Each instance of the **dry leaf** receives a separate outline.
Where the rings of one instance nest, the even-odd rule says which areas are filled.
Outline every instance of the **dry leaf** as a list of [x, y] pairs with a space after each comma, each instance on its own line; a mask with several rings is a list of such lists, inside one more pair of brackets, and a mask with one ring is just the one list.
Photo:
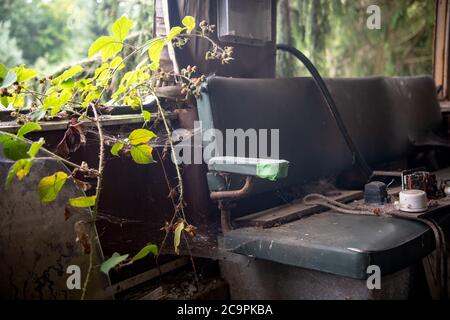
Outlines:
[[195, 237], [197, 228], [194, 226], [190, 224], [188, 225], [184, 228], [184, 231], [188, 233], [191, 237]]
[[90, 183], [82, 181], [78, 179], [73, 178], [75, 183], [81, 190], [86, 192], [87, 191], [91, 189], [92, 187], [92, 185]]
[[91, 250], [91, 246], [89, 234], [89, 226], [87, 222], [85, 221], [77, 221], [74, 226], [75, 233], [76, 237], [76, 242], [79, 242], [83, 250], [84, 254], [90, 254]]

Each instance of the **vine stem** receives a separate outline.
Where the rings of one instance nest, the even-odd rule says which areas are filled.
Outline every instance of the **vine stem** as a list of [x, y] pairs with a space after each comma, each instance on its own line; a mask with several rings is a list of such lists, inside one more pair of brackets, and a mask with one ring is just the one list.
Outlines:
[[94, 114], [94, 118], [95, 124], [97, 128], [99, 136], [99, 156], [98, 171], [96, 191], [96, 196], [94, 206], [92, 213], [92, 222], [90, 242], [91, 244], [91, 248], [89, 256], [89, 265], [88, 270], [85, 281], [83, 285], [82, 291], [81, 300], [84, 300], [86, 295], [87, 287], [88, 286], [93, 266], [94, 246], [94, 242], [96, 231], [96, 222], [98, 211], [100, 196], [102, 188], [103, 175], [104, 167], [105, 149], [103, 131], [98, 114], [96, 109], [96, 105], [92, 105], [92, 109]]
[[[103, 131], [98, 114], [96, 108], [100, 101], [106, 90], [106, 87], [104, 87], [99, 96], [96, 103], [92, 105], [92, 109], [94, 114], [94, 122], [97, 128], [99, 137], [99, 154], [98, 173], [96, 191], [96, 197], [93, 211], [92, 212], [92, 227], [90, 241], [91, 245], [91, 249], [89, 257], [89, 265], [88, 270], [85, 281], [83, 285], [82, 291], [81, 300], [85, 299], [87, 288], [90, 278], [93, 265], [94, 245], [93, 245], [95, 237], [96, 231], [96, 220], [98, 212], [99, 201], [102, 188], [103, 172], [104, 168], [105, 148]], [[125, 61], [138, 52], [143, 47], [139, 47], [131, 53], [125, 57], [119, 65], [112, 71], [111, 76], [114, 75], [121, 65], [124, 65]], [[86, 108], [86, 115], [89, 108]]]
[[[175, 150], [171, 136], [172, 134], [166, 117], [163, 109], [161, 105], [160, 101], [155, 92], [152, 92], [156, 99], [156, 103], [158, 107], [158, 111], [162, 118], [168, 138], [169, 144], [170, 144], [172, 160], [175, 166], [177, 176], [179, 193], [178, 201], [178, 205], [175, 206], [175, 211], [170, 225], [172, 225], [174, 221], [179, 209], [181, 212], [183, 220], [187, 223], [187, 220], [184, 211], [184, 194], [183, 179], [181, 173], [180, 167], [176, 160], [176, 155]], [[194, 274], [194, 279], [197, 290], [199, 287], [199, 282], [196, 268], [195, 264], [189, 243], [185, 235], [183, 233], [183, 239], [185, 242], [189, 255]], [[165, 242], [168, 234], [166, 233], [162, 246]], [[158, 261], [159, 254], [156, 260]], [[167, 176], [166, 177], [166, 181], [168, 181]], [[162, 248], [161, 246], [160, 251], [161, 253]], [[170, 184], [168, 184], [168, 185], [170, 189]], [[173, 202], [173, 198], [171, 197], [171, 198]]]
[[187, 34], [183, 34], [178, 37], [188, 37], [186, 38], [195, 37], [199, 37], [205, 39], [209, 42], [221, 52], [225, 51], [219, 46], [209, 37], [206, 34], [198, 32], [193, 32], [195, 33]]
[[[82, 291], [81, 300], [84, 300], [86, 295], [87, 287], [89, 283], [91, 274], [93, 268], [94, 242], [96, 231], [96, 220], [98, 212], [99, 201], [102, 188], [103, 172], [104, 168], [105, 148], [103, 131], [96, 107], [98, 106], [102, 97], [106, 91], [106, 87], [104, 87], [99, 96], [96, 103], [92, 105], [92, 109], [94, 114], [94, 122], [97, 128], [98, 133], [99, 137], [99, 154], [98, 173], [96, 191], [96, 197], [93, 211], [92, 212], [92, 227], [90, 241], [91, 245], [91, 249], [89, 257], [89, 265], [88, 270], [85, 281], [83, 285]], [[124, 65], [125, 61], [127, 60], [143, 48], [139, 47], [132, 52], [124, 58], [120, 64], [112, 71], [111, 76], [115, 74], [121, 65]], [[86, 108], [86, 115], [89, 108]]]
[[[51, 156], [47, 159], [50, 160], [59, 161], [69, 166], [76, 168], [81, 169], [81, 166], [63, 158], [45, 148], [41, 148], [41, 150], [43, 150]], [[1, 131], [1, 133], [25, 143], [30, 144], [30, 141], [27, 140], [22, 138], [17, 137], [17, 136], [7, 132], [3, 131]], [[40, 157], [35, 158], [38, 159], [40, 159]]]
[[[158, 150], [156, 150], [161, 166], [163, 173], [168, 189], [169, 193], [171, 192], [172, 188], [164, 165], [163, 160]], [[160, 253], [163, 249], [164, 247], [170, 231], [166, 231], [165, 235], [160, 245], [160, 249], [158, 254], [156, 258], [156, 261], [158, 261]], [[175, 210], [175, 213], [172, 217], [171, 222], [170, 220], [169, 226], [172, 226], [177, 216], [177, 212]], [[176, 209], [176, 204], [174, 199], [173, 196], [170, 196], [171, 201], [174, 208], [175, 209]]]
[[174, 146], [171, 137], [172, 133], [169, 126], [167, 118], [165, 117], [165, 113], [162, 107], [159, 99], [153, 89], [151, 93], [155, 96], [159, 114], [160, 114], [167, 134], [171, 150], [171, 154], [173, 162], [175, 166], [177, 177], [178, 183], [179, 195], [178, 199], [179, 199], [180, 210], [182, 213], [183, 219], [186, 220], [183, 207], [184, 192], [183, 181], [179, 164], [176, 161], [176, 155]]

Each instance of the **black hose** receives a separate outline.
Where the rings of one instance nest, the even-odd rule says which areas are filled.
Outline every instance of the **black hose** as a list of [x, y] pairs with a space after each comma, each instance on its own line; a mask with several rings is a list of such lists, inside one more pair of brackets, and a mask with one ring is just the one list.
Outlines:
[[319, 88], [331, 114], [337, 125], [346, 143], [354, 158], [355, 163], [357, 164], [368, 181], [372, 175], [372, 171], [371, 169], [350, 136], [337, 108], [335, 102], [330, 93], [323, 79], [314, 65], [301, 51], [289, 45], [283, 44], [277, 44], [276, 48], [278, 50], [287, 52], [293, 55], [302, 62], [311, 74], [316, 84]]

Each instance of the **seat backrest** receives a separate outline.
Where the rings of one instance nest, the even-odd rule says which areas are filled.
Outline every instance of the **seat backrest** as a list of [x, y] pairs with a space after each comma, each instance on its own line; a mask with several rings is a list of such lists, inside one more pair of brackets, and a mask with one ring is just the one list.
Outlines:
[[[340, 132], [312, 78], [268, 79], [240, 79], [213, 77], [208, 80], [198, 104], [199, 118], [224, 133], [226, 129], [279, 129], [279, 157], [290, 162], [288, 177], [276, 183], [263, 183], [266, 187], [258, 188], [261, 192], [285, 186], [302, 184], [338, 174], [352, 166], [353, 157], [344, 141]], [[350, 134], [369, 164], [373, 164], [393, 160], [407, 155], [410, 140], [414, 137], [439, 128], [441, 119], [434, 83], [430, 77], [392, 78], [374, 77], [353, 79], [330, 79], [326, 82]]]

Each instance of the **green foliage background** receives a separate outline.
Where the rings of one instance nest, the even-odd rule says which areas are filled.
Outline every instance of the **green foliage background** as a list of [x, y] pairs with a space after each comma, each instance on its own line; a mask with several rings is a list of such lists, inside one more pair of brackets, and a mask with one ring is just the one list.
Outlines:
[[113, 22], [123, 14], [127, 14], [132, 19], [137, 22], [136, 28], [137, 32], [134, 36], [143, 38], [152, 33], [153, 19], [153, 0], [129, 0], [125, 1], [109, 0], [1, 0], [0, 5], [0, 39], [2, 44], [0, 48], [0, 62], [10, 67], [22, 63], [47, 73], [51, 73], [70, 63], [78, 62], [86, 57], [89, 46], [98, 36], [106, 33]]
[[[432, 74], [432, 51], [435, 16], [435, 0], [278, 0], [278, 42], [288, 43], [303, 51], [317, 65], [320, 72], [325, 76], [348, 76], [395, 75], [409, 75]], [[289, 76], [308, 75], [307, 71], [296, 61], [284, 54], [278, 54], [278, 76]], [[382, 30], [369, 30], [366, 26], [366, 22], [369, 15], [366, 11], [370, 5], [378, 5], [381, 9]]]

